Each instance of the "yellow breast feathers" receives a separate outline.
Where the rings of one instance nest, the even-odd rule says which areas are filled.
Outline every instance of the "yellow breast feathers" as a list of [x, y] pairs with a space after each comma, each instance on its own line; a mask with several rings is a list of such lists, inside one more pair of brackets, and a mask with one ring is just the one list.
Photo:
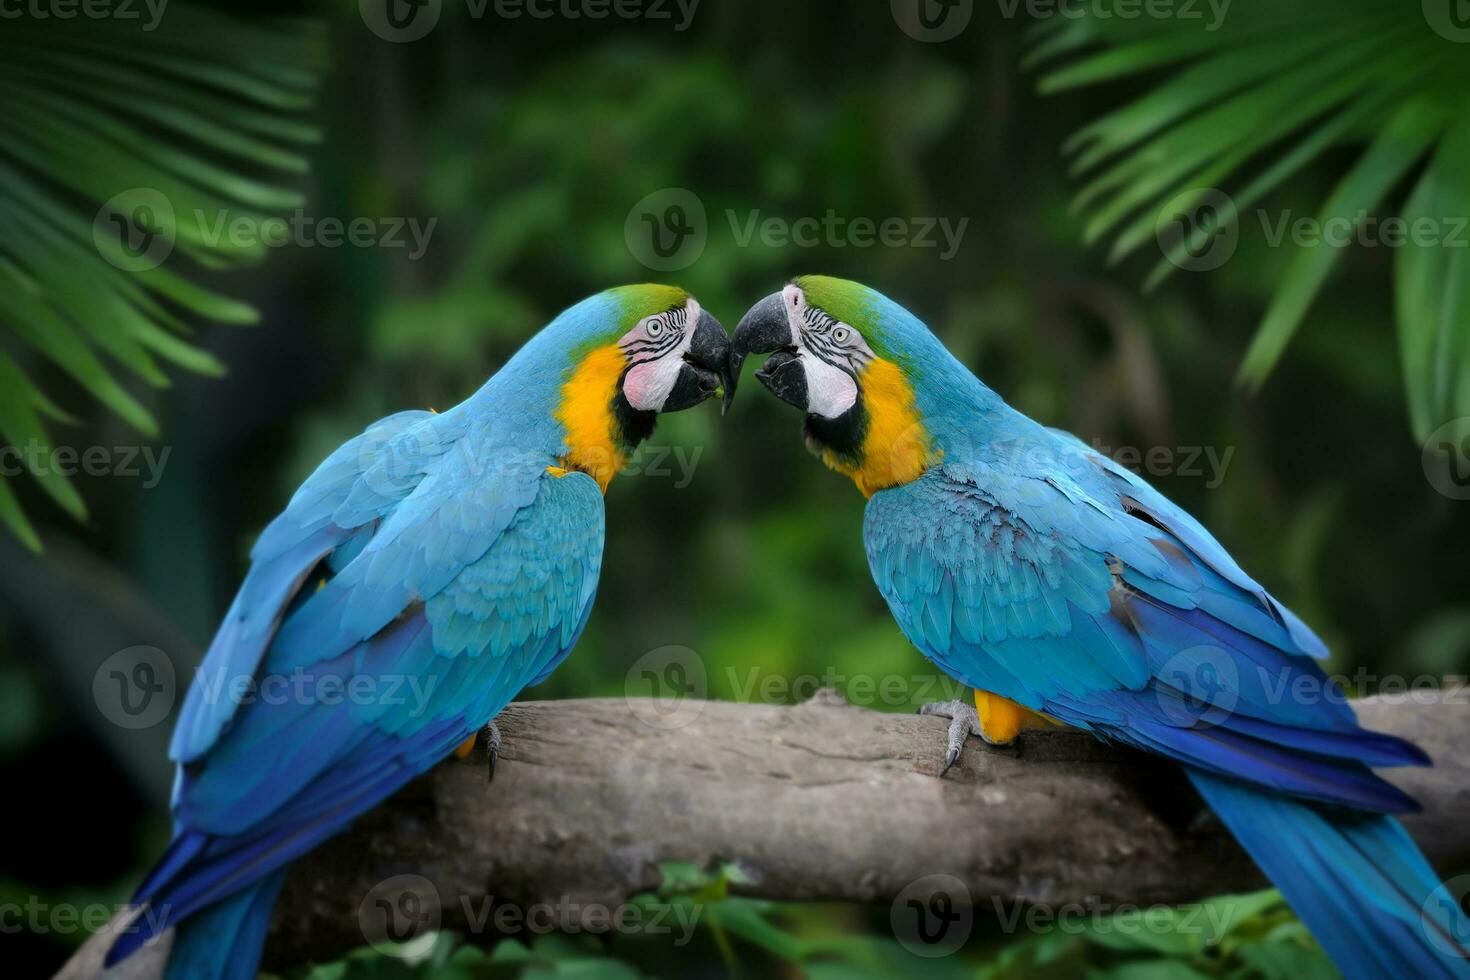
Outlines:
[[916, 409], [913, 390], [899, 365], [882, 358], [875, 358], [864, 369], [860, 382], [866, 417], [866, 428], [857, 464], [827, 449], [822, 456], [828, 466], [851, 477], [864, 495], [870, 497], [879, 490], [908, 483], [922, 475], [934, 461], [928, 433]]
[[604, 492], [613, 478], [626, 464], [627, 455], [620, 442], [612, 407], [619, 379], [626, 365], [626, 357], [616, 344], [593, 349], [586, 355], [561, 388], [561, 402], [554, 414], [565, 430], [567, 451], [560, 461], [562, 467], [586, 473], [595, 479]]

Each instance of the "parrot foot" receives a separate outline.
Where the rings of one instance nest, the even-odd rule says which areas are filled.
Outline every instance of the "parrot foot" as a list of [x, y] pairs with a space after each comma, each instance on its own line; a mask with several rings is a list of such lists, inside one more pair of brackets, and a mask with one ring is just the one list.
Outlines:
[[948, 742], [944, 765], [938, 775], [942, 778], [958, 759], [967, 736], [973, 734], [987, 740], [975, 706], [967, 700], [956, 700], [924, 704], [917, 710], [920, 715], [930, 715], [952, 719], [948, 732]]
[[487, 782], [493, 782], [496, 772], [498, 757], [502, 741], [502, 736], [493, 719], [488, 722], [482, 731], [487, 748], [488, 761]]

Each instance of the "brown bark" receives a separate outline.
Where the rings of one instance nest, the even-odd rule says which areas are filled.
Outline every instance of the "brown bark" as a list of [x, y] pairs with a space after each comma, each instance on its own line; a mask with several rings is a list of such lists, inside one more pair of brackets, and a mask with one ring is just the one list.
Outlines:
[[[682, 728], [652, 727], [647, 703], [612, 699], [514, 703], [498, 719], [504, 738], [499, 772], [488, 784], [484, 751], [437, 768], [298, 864], [292, 871], [274, 919], [266, 960], [277, 965], [328, 959], [374, 938], [375, 897], [399, 898], [384, 882], [408, 874], [430, 882], [419, 909], [444, 928], [476, 933], [486, 898], [524, 909], [539, 904], [587, 920], [659, 885], [661, 862], [687, 862], [706, 869], [732, 862], [742, 872], [738, 893], [784, 900], [891, 901], [912, 881], [937, 872], [954, 875], [977, 902], [1148, 904], [1180, 902], [1261, 886], [1264, 880], [1219, 824], [1209, 818], [1175, 766], [1068, 731], [1028, 731], [1011, 747], [991, 748], [971, 739], [957, 767], [937, 779], [947, 722], [939, 718], [879, 713], [846, 705], [833, 691], [796, 707], [709, 702]], [[1470, 803], [1470, 758], [1456, 750], [1470, 732], [1466, 694], [1454, 691], [1395, 702], [1369, 698], [1357, 707], [1366, 726], [1410, 738], [1431, 753], [1435, 768], [1384, 770], [1386, 777], [1423, 801], [1426, 810], [1403, 821], [1433, 862], [1447, 871], [1470, 856], [1462, 818]], [[58, 976], [95, 977], [104, 942], [98, 936]], [[129, 960], [115, 977], [156, 977], [163, 943]]]

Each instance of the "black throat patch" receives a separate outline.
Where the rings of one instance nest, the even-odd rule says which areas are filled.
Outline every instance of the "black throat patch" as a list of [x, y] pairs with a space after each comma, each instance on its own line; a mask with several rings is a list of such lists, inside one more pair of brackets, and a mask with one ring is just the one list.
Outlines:
[[611, 403], [611, 410], [614, 426], [613, 438], [629, 450], [634, 449], [652, 434], [657, 422], [657, 412], [635, 409], [629, 402], [622, 390], [622, 379]]
[[804, 435], [809, 447], [818, 452], [825, 450], [835, 453], [846, 463], [856, 467], [862, 464], [862, 447], [867, 428], [867, 416], [864, 407], [860, 393], [851, 408], [833, 420], [812, 414], [805, 416]]

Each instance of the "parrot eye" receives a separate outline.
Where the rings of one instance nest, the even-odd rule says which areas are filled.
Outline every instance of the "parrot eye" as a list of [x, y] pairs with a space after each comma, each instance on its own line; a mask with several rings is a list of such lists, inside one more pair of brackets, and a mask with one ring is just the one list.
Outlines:
[[654, 338], [660, 337], [663, 332], [664, 324], [660, 319], [651, 319], [646, 326], [646, 332], [649, 337]]
[[845, 345], [849, 339], [850, 331], [845, 327], [838, 326], [832, 333], [832, 338], [834, 342], [840, 345]]

